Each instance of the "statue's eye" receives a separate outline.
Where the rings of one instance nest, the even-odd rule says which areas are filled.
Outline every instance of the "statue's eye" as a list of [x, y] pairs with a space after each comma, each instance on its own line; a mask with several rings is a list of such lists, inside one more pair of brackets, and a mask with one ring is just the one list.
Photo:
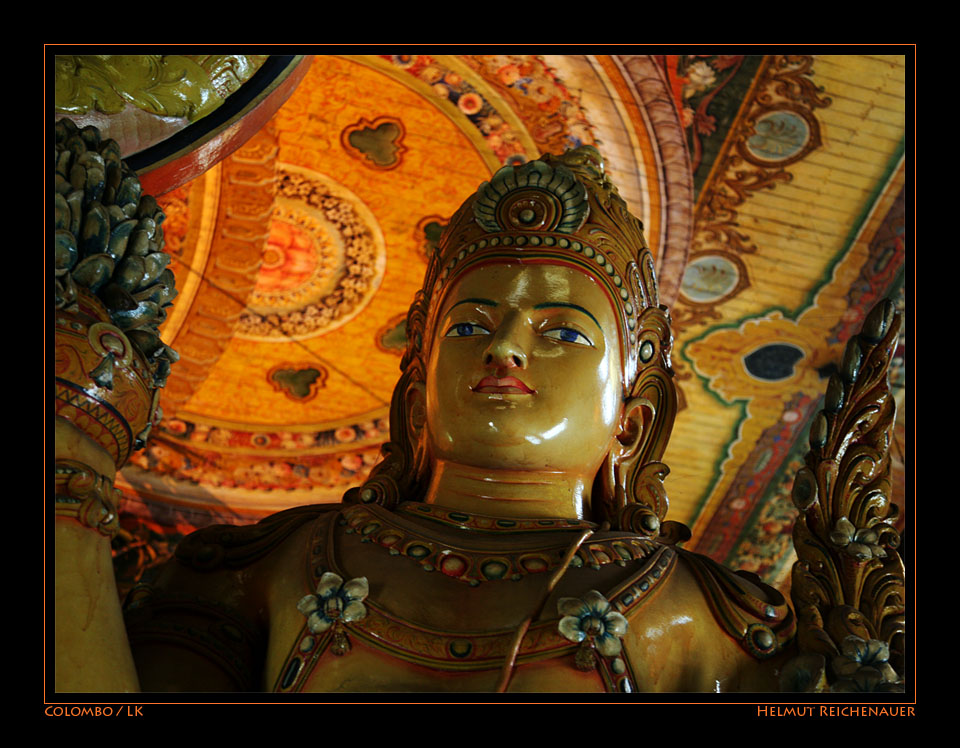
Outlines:
[[446, 333], [446, 337], [465, 337], [490, 334], [490, 331], [479, 325], [467, 322], [454, 324]]
[[546, 337], [569, 343], [573, 343], [592, 347], [592, 342], [584, 335], [578, 331], [571, 328], [563, 327], [546, 330], [543, 334]]

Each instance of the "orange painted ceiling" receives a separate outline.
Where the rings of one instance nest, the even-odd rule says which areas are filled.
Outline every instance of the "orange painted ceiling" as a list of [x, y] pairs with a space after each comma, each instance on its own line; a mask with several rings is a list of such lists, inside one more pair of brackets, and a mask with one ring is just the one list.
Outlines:
[[[119, 477], [130, 543], [214, 522], [246, 522], [297, 504], [334, 501], [367, 474], [388, 434], [388, 405], [399, 368], [405, 310], [422, 281], [431, 235], [500, 166], [580, 143], [595, 144], [657, 253], [661, 286], [675, 322], [674, 360], [682, 406], [667, 455], [670, 517], [693, 527], [692, 547], [781, 584], [790, 565], [789, 531], [796, 513], [789, 499], [790, 479], [802, 456], [806, 427], [845, 344], [876, 299], [893, 294], [903, 308], [903, 269], [908, 253], [905, 140], [907, 64], [904, 55], [549, 55], [316, 56], [299, 86], [264, 128], [229, 157], [161, 198], [180, 294], [164, 328], [164, 339], [181, 354], [163, 396], [164, 420], [148, 447], [135, 456]], [[904, 374], [893, 372], [901, 409], [895, 443], [895, 500], [903, 504]]]

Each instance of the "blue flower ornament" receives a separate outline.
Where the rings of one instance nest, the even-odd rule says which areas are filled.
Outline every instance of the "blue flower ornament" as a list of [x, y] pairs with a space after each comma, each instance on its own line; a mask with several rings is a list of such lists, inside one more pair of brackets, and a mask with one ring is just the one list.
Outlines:
[[872, 639], [866, 640], [854, 635], [848, 635], [841, 644], [840, 653], [832, 661], [833, 669], [839, 678], [832, 690], [840, 692], [900, 692], [904, 691], [901, 679], [889, 661], [890, 654], [888, 643]]
[[621, 637], [627, 632], [628, 623], [625, 617], [612, 609], [611, 605], [602, 594], [594, 589], [585, 594], [583, 598], [561, 598], [558, 602], [558, 612], [563, 616], [558, 625], [561, 635], [570, 641], [581, 644], [575, 658], [576, 666], [582, 670], [590, 670], [596, 667], [596, 652], [605, 657], [616, 657], [620, 654], [622, 647]]
[[304, 596], [297, 604], [298, 610], [307, 617], [307, 626], [313, 634], [321, 634], [333, 627], [333, 654], [341, 655], [349, 651], [350, 645], [343, 628], [345, 624], [363, 619], [368, 611], [362, 601], [369, 595], [369, 585], [366, 577], [355, 578], [345, 582], [342, 577], [332, 572], [327, 572], [322, 575], [315, 594]]

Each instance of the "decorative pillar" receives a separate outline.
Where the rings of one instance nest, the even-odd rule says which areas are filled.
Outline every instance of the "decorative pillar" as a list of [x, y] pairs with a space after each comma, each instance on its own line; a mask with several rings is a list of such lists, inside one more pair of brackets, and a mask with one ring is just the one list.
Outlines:
[[801, 513], [792, 533], [798, 558], [793, 569], [792, 596], [797, 615], [799, 656], [786, 665], [781, 677], [781, 690], [821, 692], [901, 692], [905, 690], [905, 574], [898, 550], [901, 538], [894, 526], [898, 507], [890, 502], [890, 443], [897, 408], [888, 383], [888, 367], [896, 349], [901, 320], [892, 301], [883, 299], [867, 317], [862, 332], [849, 340], [838, 374], [831, 375], [821, 410], [812, 422], [805, 466], [798, 471], [791, 496]]
[[78, 128], [66, 118], [56, 124], [55, 203], [55, 491], [55, 687], [57, 691], [136, 691], [138, 684], [128, 647], [113, 572], [109, 542], [118, 530], [115, 474], [133, 451], [143, 446], [151, 427], [160, 421], [159, 394], [177, 354], [161, 341], [158, 329], [176, 292], [163, 245], [163, 214], [152, 197], [143, 195], [136, 175], [120, 160], [120, 149], [113, 140], [103, 140], [95, 127]]

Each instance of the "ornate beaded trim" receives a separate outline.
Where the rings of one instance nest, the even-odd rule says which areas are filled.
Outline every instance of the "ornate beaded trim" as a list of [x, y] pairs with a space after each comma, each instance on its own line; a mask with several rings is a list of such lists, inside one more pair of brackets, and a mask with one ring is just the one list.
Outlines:
[[[405, 661], [447, 671], [472, 671], [501, 668], [516, 633], [514, 629], [482, 634], [453, 634], [416, 626], [390, 615], [373, 605], [368, 605], [368, 615], [356, 629], [356, 634], [373, 646]], [[516, 662], [522, 664], [572, 652], [577, 647], [559, 635], [555, 621], [532, 625], [523, 638]]]
[[109, 480], [82, 463], [70, 460], [60, 460], [55, 463], [55, 515], [75, 519], [83, 525], [95, 529], [101, 534], [111, 538], [119, 532], [117, 509], [119, 493]]
[[[372, 645], [407, 661], [445, 670], [474, 670], [500, 667], [515, 634], [513, 630], [470, 635], [442, 632], [411, 624], [380, 609], [367, 599], [368, 616], [352, 630]], [[608, 598], [615, 607], [626, 614], [635, 610], [669, 574], [676, 560], [676, 553], [672, 548], [644, 541], [656, 550], [650, 553], [637, 573]], [[532, 625], [523, 639], [517, 659], [518, 665], [573, 652], [578, 647], [559, 635], [556, 618]], [[635, 681], [626, 658], [621, 656], [619, 664], [611, 660], [602, 674], [608, 688], [614, 691], [630, 691]], [[321, 568], [323, 563], [312, 563], [313, 568]]]
[[[515, 634], [514, 629], [496, 632], [468, 635], [438, 631], [412, 624], [389, 614], [367, 598], [367, 616], [351, 630], [371, 645], [403, 660], [444, 670], [476, 670], [501, 668]], [[518, 663], [542, 659], [573, 650], [575, 646], [559, 635], [556, 629], [556, 621], [545, 621], [532, 626], [523, 639], [517, 659]], [[313, 557], [308, 563], [314, 584], [324, 573], [335, 565], [329, 551], [335, 526], [332, 522], [324, 543], [319, 532], [311, 547]], [[367, 507], [353, 505], [341, 513], [355, 515]], [[317, 643], [317, 653], [322, 652], [327, 641]], [[381, 509], [378, 513], [389, 517], [390, 512]], [[302, 635], [300, 646], [307, 646]]]
[[[608, 598], [614, 609], [629, 618], [638, 608], [670, 574], [676, 566], [677, 552], [669, 546], [661, 546], [648, 560], [642, 569], [630, 579], [611, 593]], [[609, 691], [621, 693], [630, 693], [635, 691], [637, 681], [628, 656], [625, 652], [615, 658], [599, 658], [600, 670]]]
[[637, 681], [629, 658], [625, 652], [615, 658], [599, 657], [598, 669], [602, 676], [608, 692], [625, 693], [631, 693], [635, 691]]
[[675, 565], [677, 557], [676, 551], [671, 546], [660, 546], [640, 571], [625, 583], [616, 589], [608, 598], [615, 609], [629, 618], [630, 612], [643, 602], [663, 580], [667, 578]]
[[[300, 690], [321, 655], [327, 647], [333, 635], [332, 629], [318, 635], [311, 632], [305, 622], [279, 673], [273, 692], [295, 692]], [[329, 540], [329, 536], [336, 524], [333, 520], [337, 513], [331, 512], [317, 519], [309, 540], [306, 556], [306, 577], [309, 581], [308, 592], [313, 591], [326, 569], [324, 565], [325, 549]]]
[[[362, 542], [372, 542], [388, 550], [391, 555], [408, 557], [416, 562], [427, 572], [438, 571], [453, 579], [475, 586], [483, 582], [509, 579], [517, 581], [527, 574], [547, 572], [558, 567], [566, 549], [562, 544], [529, 548], [518, 551], [505, 551], [500, 547], [485, 549], [467, 549], [446, 544], [427, 536], [421, 528], [400, 522], [391, 512], [372, 505], [354, 505], [343, 511], [341, 520], [348, 534], [357, 534]], [[647, 558], [659, 545], [645, 538], [626, 535], [619, 538], [596, 540], [583, 544], [571, 560], [570, 565], [575, 568], [586, 567], [597, 569], [612, 562], [621, 565]], [[540, 527], [535, 529], [578, 529], [557, 525], [550, 528]], [[520, 528], [512, 527], [510, 531], [521, 532]]]

